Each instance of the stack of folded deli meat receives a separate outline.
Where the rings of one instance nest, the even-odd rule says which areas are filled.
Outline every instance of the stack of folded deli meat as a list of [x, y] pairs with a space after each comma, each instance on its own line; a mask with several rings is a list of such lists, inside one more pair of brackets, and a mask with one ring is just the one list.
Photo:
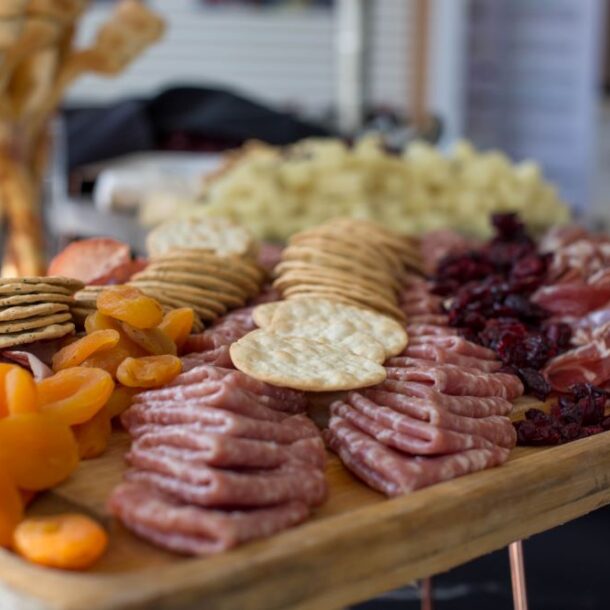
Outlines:
[[395, 496], [505, 462], [516, 442], [516, 434], [508, 416], [512, 408], [511, 401], [523, 393], [523, 386], [516, 376], [497, 372], [502, 367], [492, 351], [459, 337], [454, 329], [447, 327], [447, 317], [441, 313], [440, 297], [430, 294], [425, 281], [412, 277], [401, 295], [401, 307], [407, 318], [408, 345], [402, 354], [386, 361], [387, 379], [375, 387], [348, 393], [347, 398], [332, 403], [330, 423], [324, 433], [327, 443], [340, 457], [347, 468], [373, 488], [390, 496]]
[[[192, 354], [184, 358], [188, 368], [167, 387], [140, 393], [122, 417], [123, 424], [134, 440], [126, 459], [131, 468], [124, 474], [124, 482], [115, 489], [109, 501], [110, 510], [134, 533], [166, 549], [196, 555], [218, 552], [252, 539], [266, 536], [306, 520], [312, 507], [323, 502], [328, 492], [324, 475], [325, 449], [319, 430], [304, 414], [306, 400], [303, 392], [275, 387], [254, 379], [234, 369], [212, 365]], [[236, 326], [241, 326], [242, 321], [235, 313]], [[209, 344], [202, 354], [217, 348]]]

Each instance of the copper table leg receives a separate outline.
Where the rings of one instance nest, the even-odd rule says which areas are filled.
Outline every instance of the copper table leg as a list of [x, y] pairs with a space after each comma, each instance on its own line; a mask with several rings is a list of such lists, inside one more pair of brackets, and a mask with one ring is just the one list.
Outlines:
[[421, 610], [433, 610], [433, 590], [432, 579], [431, 577], [423, 578], [420, 584], [421, 598]]
[[510, 544], [508, 548], [509, 552], [510, 565], [514, 610], [527, 610], [528, 608], [525, 574], [522, 543], [520, 540]]

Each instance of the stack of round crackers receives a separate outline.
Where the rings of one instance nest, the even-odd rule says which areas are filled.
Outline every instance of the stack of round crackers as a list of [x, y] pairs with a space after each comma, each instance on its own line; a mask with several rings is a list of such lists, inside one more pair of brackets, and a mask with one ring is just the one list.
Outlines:
[[288, 247], [283, 251], [281, 263], [275, 269], [277, 278], [273, 284], [286, 299], [318, 297], [369, 308], [402, 320], [404, 316], [398, 306], [397, 291], [406, 274], [414, 271], [421, 274], [423, 266], [417, 245], [410, 238], [397, 235], [371, 221], [351, 219], [336, 219], [320, 226], [296, 234], [290, 239]]
[[192, 307], [201, 324], [211, 322], [231, 309], [243, 306], [248, 299], [258, 294], [266, 273], [249, 258], [234, 255], [220, 256], [208, 250], [202, 249], [174, 249], [159, 258], [153, 258], [145, 270], [133, 276], [129, 283], [135, 286], [167, 307]]
[[268, 303], [255, 308], [253, 316], [260, 329], [248, 334], [230, 347], [231, 358], [236, 368], [251, 376], [275, 385], [310, 391], [333, 391], [354, 389], [379, 383], [385, 379], [386, 372], [382, 364], [386, 359], [400, 353], [407, 344], [407, 335], [402, 325], [391, 317], [366, 309], [331, 300], [313, 297]]
[[0, 278], [0, 349], [23, 345], [43, 340], [60, 338], [74, 332], [75, 328], [71, 309], [74, 303], [73, 293], [84, 286], [81, 281], [63, 277], [55, 276], [51, 277]]

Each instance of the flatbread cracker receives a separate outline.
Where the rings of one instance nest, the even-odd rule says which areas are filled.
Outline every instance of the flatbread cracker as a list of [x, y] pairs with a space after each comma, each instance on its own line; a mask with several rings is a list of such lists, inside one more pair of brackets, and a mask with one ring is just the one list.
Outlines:
[[73, 303], [74, 299], [72, 295], [67, 295], [55, 293], [38, 293], [34, 294], [21, 294], [9, 296], [0, 296], [0, 307], [6, 307], [15, 305], [19, 305], [37, 303]]
[[147, 288], [157, 288], [170, 294], [186, 299], [193, 297], [203, 300], [204, 299], [210, 303], [210, 309], [213, 303], [217, 304], [214, 306], [220, 308], [224, 307], [223, 312], [228, 308], [242, 307], [245, 303], [244, 299], [235, 295], [212, 291], [200, 287], [155, 280], [133, 280], [128, 283], [141, 289]]
[[40, 303], [36, 304], [10, 307], [0, 310], [0, 322], [24, 319], [42, 315], [47, 315], [69, 311], [69, 308], [67, 304], [55, 303]]
[[36, 276], [32, 277], [0, 278], [0, 285], [5, 285], [18, 283], [29, 284], [38, 284], [42, 283], [59, 286], [71, 289], [72, 291], [80, 289], [84, 287], [84, 283], [79, 280], [62, 276]]
[[0, 349], [4, 349], [10, 347], [32, 343], [38, 341], [59, 338], [74, 332], [75, 328], [75, 324], [71, 323], [53, 324], [41, 329], [19, 333], [0, 335]]
[[67, 312], [34, 317], [20, 320], [15, 320], [7, 322], [0, 322], [0, 335], [5, 334], [18, 333], [26, 330], [45, 327], [55, 324], [71, 321], [72, 315], [69, 311]]
[[220, 279], [213, 275], [200, 273], [194, 273], [171, 271], [158, 271], [145, 269], [147, 270], [136, 274], [132, 277], [132, 281], [146, 280], [166, 282], [166, 283], [196, 287], [200, 287], [207, 290], [221, 294], [226, 294], [233, 295], [239, 298], [244, 299], [249, 296], [247, 291], [243, 288], [230, 282]]
[[5, 296], [24, 294], [50, 293], [61, 294], [69, 296], [72, 295], [73, 291], [61, 286], [41, 283], [15, 283], [0, 284], [0, 295]]
[[306, 338], [279, 335], [262, 329], [252, 332], [231, 345], [230, 352], [231, 358], [236, 368], [253, 377], [274, 385], [307, 391], [334, 391], [355, 389], [381, 383], [386, 377], [386, 371], [380, 364], [339, 347]]

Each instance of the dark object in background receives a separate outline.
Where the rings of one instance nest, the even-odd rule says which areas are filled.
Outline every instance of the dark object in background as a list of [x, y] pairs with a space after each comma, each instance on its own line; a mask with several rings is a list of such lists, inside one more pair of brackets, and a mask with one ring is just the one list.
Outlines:
[[102, 108], [66, 109], [64, 113], [66, 128], [68, 167], [70, 171], [77, 167], [131, 153], [156, 150], [219, 151], [239, 146], [249, 139], [259, 139], [274, 145], [285, 145], [307, 137], [333, 135], [326, 128], [299, 119], [289, 113], [278, 111], [229, 91], [209, 88], [187, 87], [175, 87], [167, 90], [148, 100], [123, 101]]

